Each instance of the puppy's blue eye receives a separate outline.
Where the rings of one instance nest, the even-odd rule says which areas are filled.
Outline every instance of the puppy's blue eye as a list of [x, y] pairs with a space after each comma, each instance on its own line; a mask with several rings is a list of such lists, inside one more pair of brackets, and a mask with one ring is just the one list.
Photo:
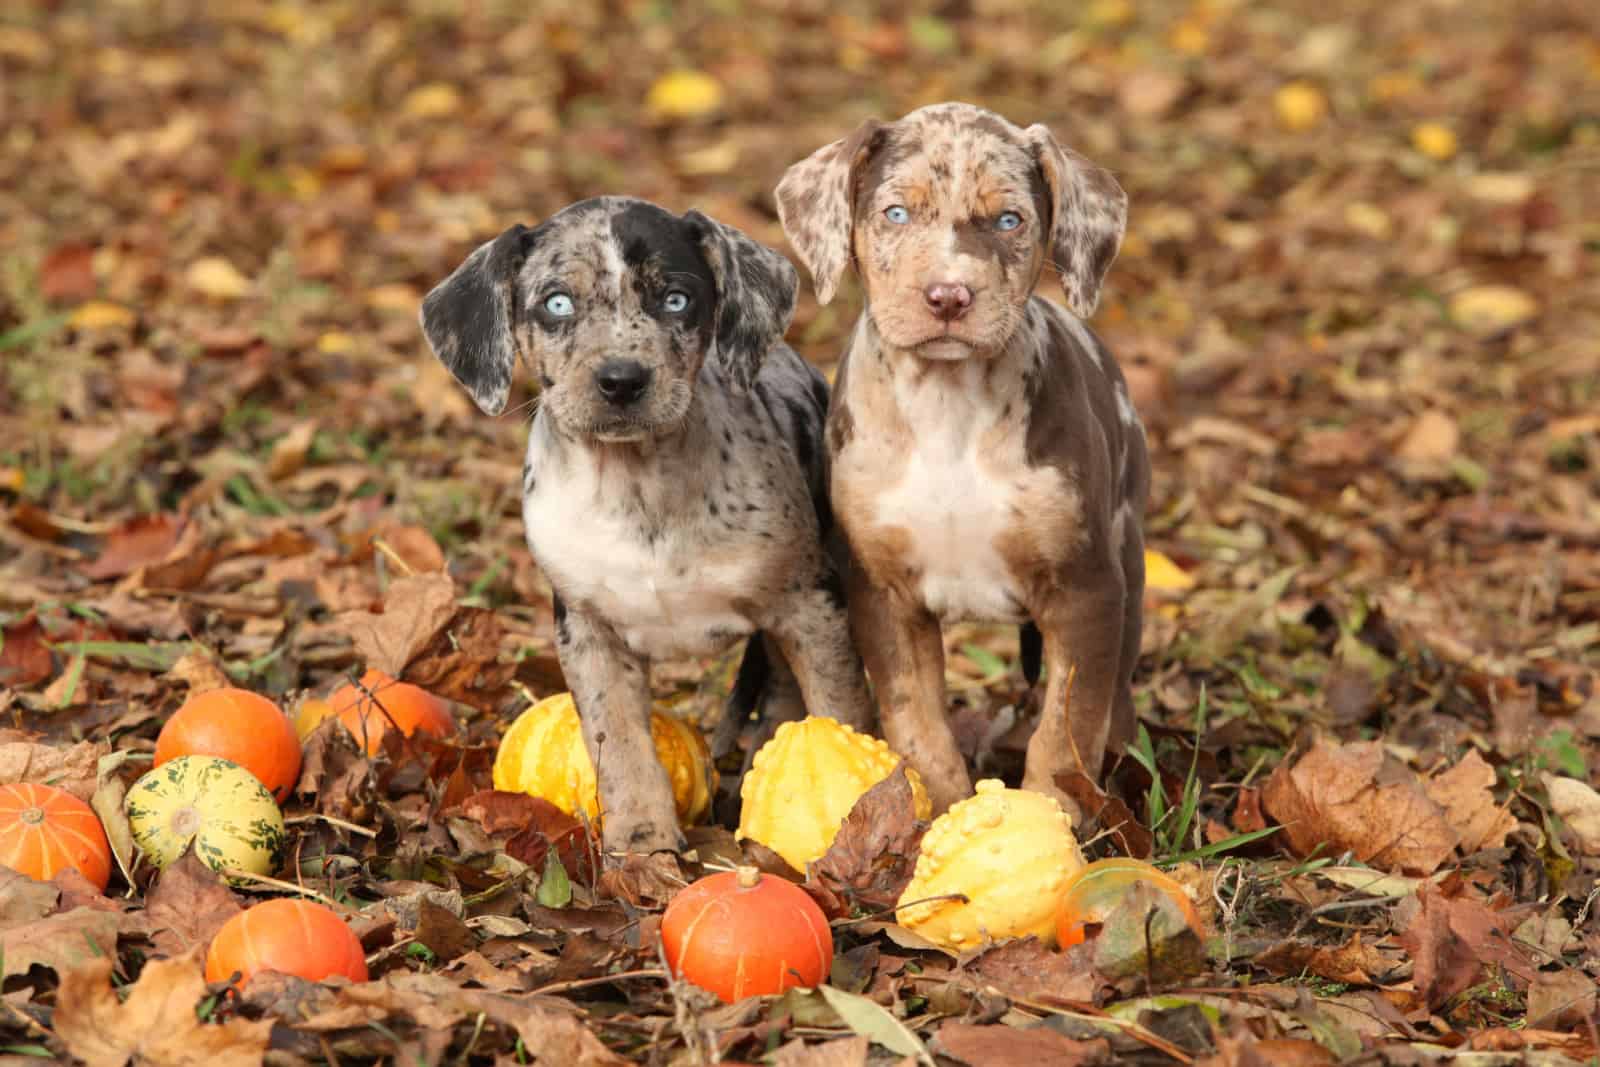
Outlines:
[[1021, 215], [1017, 212], [1007, 211], [1002, 213], [995, 219], [995, 229], [1003, 231], [1009, 231], [1018, 228], [1022, 223]]
[[572, 316], [575, 312], [575, 305], [569, 294], [557, 292], [547, 297], [544, 303], [545, 310], [554, 317], [562, 318]]
[[886, 209], [884, 213], [886, 218], [892, 223], [899, 225], [907, 224], [910, 220], [910, 215], [908, 210], [904, 206], [898, 205], [893, 205]]
[[681, 291], [674, 290], [666, 294], [663, 304], [664, 309], [671, 313], [678, 313], [684, 311], [688, 306], [690, 301], [688, 295]]

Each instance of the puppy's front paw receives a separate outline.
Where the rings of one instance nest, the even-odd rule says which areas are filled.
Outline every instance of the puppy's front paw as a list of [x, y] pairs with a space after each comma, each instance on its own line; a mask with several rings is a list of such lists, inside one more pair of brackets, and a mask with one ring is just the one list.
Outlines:
[[684, 850], [686, 842], [678, 828], [675, 815], [670, 815], [664, 820], [641, 816], [628, 816], [619, 813], [606, 816], [603, 837], [606, 851], [611, 854], [641, 853], [646, 854], [662, 850], [680, 852]]

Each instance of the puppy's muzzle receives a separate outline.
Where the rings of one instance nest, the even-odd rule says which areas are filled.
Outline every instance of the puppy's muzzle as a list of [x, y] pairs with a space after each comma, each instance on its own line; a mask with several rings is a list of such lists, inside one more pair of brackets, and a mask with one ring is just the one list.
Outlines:
[[626, 407], [637, 401], [647, 389], [653, 376], [653, 370], [638, 361], [623, 359], [611, 359], [601, 364], [594, 373], [595, 384], [598, 391], [607, 402], [616, 407]]
[[952, 322], [960, 319], [970, 310], [973, 301], [972, 292], [968, 286], [958, 283], [935, 283], [926, 287], [924, 295], [929, 311], [938, 319], [945, 322]]

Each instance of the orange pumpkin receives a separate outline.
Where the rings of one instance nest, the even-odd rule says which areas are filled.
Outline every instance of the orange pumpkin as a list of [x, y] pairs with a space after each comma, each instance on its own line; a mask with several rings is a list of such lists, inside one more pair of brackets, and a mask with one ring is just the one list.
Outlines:
[[455, 723], [447, 704], [415, 685], [397, 681], [374, 668], [363, 675], [360, 686], [346, 685], [335, 691], [329, 702], [335, 714], [370, 755], [379, 752], [383, 736], [392, 725], [397, 726], [407, 738], [418, 731], [435, 736], [448, 736], [454, 732]]
[[75, 868], [95, 887], [103, 892], [110, 877], [111, 855], [109, 844], [99, 819], [85, 802], [59, 788], [35, 783], [17, 783], [0, 787], [0, 863], [40, 881], [48, 880], [64, 868]]
[[817, 986], [829, 976], [833, 953], [832, 933], [820, 908], [804, 890], [781, 878], [762, 874], [752, 866], [702, 878], [672, 898], [662, 918], [661, 933], [667, 963], [672, 972], [732, 1003], [747, 996], [780, 993], [793, 986]]
[[209, 690], [190, 697], [164, 725], [157, 740], [155, 767], [180, 756], [193, 755], [220, 757], [240, 765], [256, 777], [280, 803], [287, 799], [298, 779], [302, 753], [294, 728], [277, 703], [247, 690], [232, 687]]
[[1193, 903], [1180, 883], [1149, 863], [1132, 858], [1112, 857], [1089, 864], [1073, 874], [1063, 883], [1056, 913], [1057, 944], [1063, 948], [1084, 942], [1089, 924], [1102, 924], [1135, 884], [1143, 882], [1164, 893], [1172, 900], [1192, 928], [1201, 929], [1201, 922]]
[[323, 905], [299, 899], [277, 898], [255, 905], [229, 919], [216, 934], [206, 954], [205, 978], [209, 982], [227, 982], [236, 971], [241, 975], [240, 984], [246, 984], [255, 973], [268, 969], [314, 981], [339, 974], [357, 982], [367, 982], [369, 974], [359, 939], [336, 913]]

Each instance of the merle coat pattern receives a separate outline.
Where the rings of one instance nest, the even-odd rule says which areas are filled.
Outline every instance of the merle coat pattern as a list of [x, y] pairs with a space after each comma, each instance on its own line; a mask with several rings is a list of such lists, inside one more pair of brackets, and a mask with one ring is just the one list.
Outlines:
[[786, 258], [696, 211], [677, 216], [644, 201], [607, 196], [577, 203], [533, 228], [517, 225], [475, 251], [424, 299], [421, 321], [430, 346], [485, 412], [505, 410], [517, 354], [527, 355], [542, 387], [524, 468], [523, 507], [528, 545], [554, 590], [559, 658], [577, 703], [587, 747], [598, 771], [605, 843], [610, 852], [681, 848], [669, 778], [656, 759], [649, 724], [651, 659], [716, 653], [742, 637], [759, 634], [746, 663], [766, 659], [768, 719], [798, 718], [808, 708], [863, 727], [871, 712], [861, 663], [849, 639], [839, 571], [823, 544], [829, 523], [822, 438], [828, 391], [824, 379], [781, 340], [792, 313], [799, 278]]
[[[852, 624], [875, 688], [885, 738], [922, 773], [938, 811], [971, 792], [970, 778], [944, 714], [942, 621], [967, 618], [1024, 622], [1024, 671], [1036, 675], [1041, 644], [1048, 677], [1042, 715], [1027, 752], [1024, 785], [1053, 795], [1075, 810], [1055, 780], [1072, 769], [1098, 776], [1106, 752], [1130, 736], [1135, 721], [1130, 684], [1139, 649], [1144, 575], [1141, 518], [1150, 479], [1145, 439], [1118, 366], [1086, 325], [1126, 225], [1126, 196], [1111, 175], [1065, 147], [1041, 124], [1023, 129], [988, 111], [965, 104], [940, 104], [889, 123], [871, 121], [791, 167], [776, 190], [785, 233], [813, 276], [819, 300], [828, 302], [847, 266], [858, 268], [868, 301], [841, 362], [829, 419], [830, 495], [852, 559], [847, 583]], [[1047, 265], [1060, 272], [1067, 308], [1031, 294]]]

